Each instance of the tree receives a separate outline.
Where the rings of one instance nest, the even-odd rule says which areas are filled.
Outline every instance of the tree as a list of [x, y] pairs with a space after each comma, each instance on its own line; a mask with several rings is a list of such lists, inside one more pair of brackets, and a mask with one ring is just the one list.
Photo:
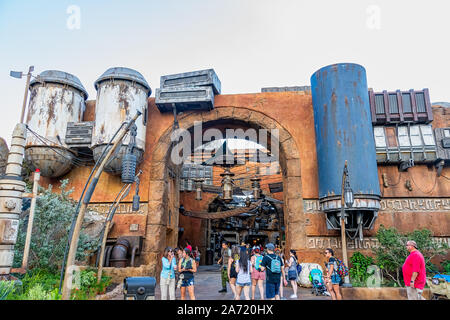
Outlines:
[[[40, 268], [55, 271], [62, 265], [63, 258], [72, 219], [75, 212], [76, 202], [69, 197], [73, 190], [66, 190], [68, 179], [61, 181], [61, 193], [53, 193], [51, 184], [47, 189], [40, 188], [41, 194], [37, 197], [34, 218], [30, 249], [29, 268]], [[14, 265], [18, 267], [21, 265], [28, 221], [28, 214], [20, 220], [19, 229], [19, 233], [15, 249]], [[91, 251], [97, 248], [97, 241], [93, 241], [89, 242], [85, 234], [81, 232], [76, 257], [78, 261], [84, 261]]]
[[400, 234], [397, 229], [393, 228], [386, 229], [383, 225], [381, 225], [376, 235], [376, 237], [380, 243], [380, 247], [372, 249], [376, 257], [377, 263], [386, 275], [396, 282], [401, 287], [403, 277], [401, 271], [403, 265], [409, 253], [407, 250], [405, 245], [408, 240], [413, 240], [417, 243], [419, 251], [423, 254], [428, 271], [432, 266], [431, 259], [437, 255], [441, 255], [446, 253], [448, 248], [447, 244], [433, 241], [431, 231], [427, 229], [416, 230], [410, 233], [404, 234]]

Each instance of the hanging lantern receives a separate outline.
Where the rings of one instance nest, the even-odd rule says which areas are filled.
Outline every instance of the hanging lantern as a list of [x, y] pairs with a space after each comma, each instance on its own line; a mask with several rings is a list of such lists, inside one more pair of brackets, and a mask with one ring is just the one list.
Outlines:
[[345, 203], [348, 208], [351, 208], [354, 202], [354, 197], [353, 192], [350, 186], [349, 180], [347, 175], [346, 178], [344, 190], [344, 199]]
[[232, 194], [233, 196], [233, 187], [234, 183], [232, 177], [235, 174], [230, 172], [230, 168], [226, 167], [224, 173], [220, 174], [223, 177], [222, 182], [222, 200], [228, 203], [232, 201], [233, 199]]
[[202, 184], [204, 180], [205, 179], [200, 178], [196, 178], [194, 179], [193, 179], [196, 191], [196, 197], [195, 199], [199, 201], [202, 200]]
[[251, 204], [251, 199], [247, 196], [245, 202], [245, 204], [248, 208]]
[[260, 198], [261, 195], [260, 182], [262, 180], [255, 175], [255, 177], [251, 178], [252, 184], [253, 196], [255, 200]]

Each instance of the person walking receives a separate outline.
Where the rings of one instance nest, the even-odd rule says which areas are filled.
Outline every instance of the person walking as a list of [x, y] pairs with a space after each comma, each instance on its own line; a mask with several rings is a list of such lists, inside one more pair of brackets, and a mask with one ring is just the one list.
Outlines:
[[342, 300], [342, 296], [340, 290], [340, 286], [341, 278], [337, 271], [337, 261], [331, 248], [327, 248], [324, 253], [328, 261], [326, 264], [327, 270], [327, 274], [325, 278], [328, 291], [331, 295], [332, 300]]
[[283, 279], [283, 283], [287, 284], [284, 273], [283, 263], [282, 259], [278, 256], [274, 254], [275, 247], [272, 243], [268, 243], [266, 246], [267, 253], [264, 257], [261, 264], [261, 270], [266, 272], [266, 299], [275, 300], [280, 300], [279, 290], [280, 288], [280, 283]]
[[236, 289], [235, 300], [240, 300], [240, 296], [243, 288], [244, 292], [244, 296], [246, 300], [250, 300], [249, 294], [251, 283], [251, 279], [252, 265], [249, 258], [247, 248], [243, 247], [240, 251], [238, 263], [236, 263], [236, 270], [237, 274], [236, 285]]
[[227, 274], [229, 281], [230, 287], [233, 293], [234, 297], [233, 299], [235, 299], [236, 295], [236, 285], [237, 275], [236, 266], [239, 260], [241, 247], [234, 245], [231, 250], [231, 256], [228, 260], [228, 264], [227, 269], [228, 273]]
[[198, 246], [196, 246], [194, 251], [193, 252], [195, 260], [197, 267], [198, 269], [200, 261], [200, 256], [201, 254], [198, 248]]
[[288, 267], [288, 279], [290, 282], [292, 286], [293, 290], [294, 293], [289, 297], [292, 299], [297, 299], [297, 282], [298, 274], [297, 269], [298, 263], [298, 259], [296, 255], [296, 251], [294, 250], [290, 250], [290, 257], [287, 261], [286, 259], [286, 264]]
[[426, 269], [424, 257], [418, 249], [416, 242], [412, 240], [406, 242], [406, 249], [408, 250], [409, 254], [404, 263], [402, 267], [403, 278], [407, 291], [408, 300], [426, 300], [422, 295], [423, 291], [426, 281]]
[[169, 292], [170, 300], [175, 300], [175, 271], [177, 268], [176, 259], [174, 255], [173, 249], [170, 247], [166, 247], [162, 259], [162, 268], [160, 276], [160, 282], [161, 300], [167, 300], [167, 292]]
[[[280, 287], [279, 292], [281, 301], [282, 300], [286, 300], [286, 298], [284, 298], [284, 285], [285, 281], [280, 281]], [[280, 246], [276, 246], [275, 250], [275, 254], [283, 261], [284, 261], [284, 256], [281, 250], [282, 249], [278, 247]], [[285, 275], [287, 274], [285, 272], [286, 268], [284, 264], [283, 269], [283, 278], [286, 279]]]
[[186, 300], [186, 287], [189, 294], [190, 300], [195, 300], [194, 287], [194, 274], [197, 270], [196, 264], [194, 260], [191, 256], [191, 251], [186, 247], [182, 252], [182, 258], [178, 263], [178, 268], [180, 273], [180, 277], [179, 281], [181, 280], [180, 287], [181, 285], [181, 300]]
[[256, 248], [255, 250], [254, 248], [254, 255], [251, 257], [252, 269], [251, 277], [252, 281], [252, 289], [251, 293], [252, 299], [254, 301], [255, 297], [256, 286], [258, 286], [261, 300], [264, 300], [264, 290], [263, 285], [265, 278], [265, 272], [261, 270], [261, 263], [263, 259], [263, 257], [260, 253], [260, 249]]
[[227, 268], [228, 270], [228, 261], [231, 255], [231, 249], [228, 248], [228, 243], [225, 241], [223, 241], [222, 244], [221, 254], [221, 258], [218, 260], [218, 264], [221, 265], [221, 271], [222, 289], [218, 291], [220, 292], [218, 293], [226, 293], [227, 291], [227, 282], [229, 281]]
[[190, 243], [190, 242], [187, 238], [185, 241], [186, 245], [186, 249], [187, 248], [192, 252], [193, 251], [192, 246]]

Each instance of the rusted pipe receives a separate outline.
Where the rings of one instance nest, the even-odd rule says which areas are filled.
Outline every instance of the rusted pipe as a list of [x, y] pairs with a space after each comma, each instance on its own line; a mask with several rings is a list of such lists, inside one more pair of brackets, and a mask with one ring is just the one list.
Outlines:
[[119, 238], [116, 243], [113, 247], [111, 251], [111, 257], [110, 261], [112, 262], [110, 266], [120, 268], [126, 267], [127, 261], [127, 256], [130, 246], [130, 244], [128, 240], [124, 238]]
[[106, 259], [104, 265], [107, 267], [109, 267], [110, 259], [112, 248], [112, 246], [108, 246], [107, 248], [106, 246], [106, 253], [105, 255]]
[[134, 267], [134, 263], [136, 252], [139, 248], [138, 246], [134, 246], [132, 250], [131, 256], [131, 260], [130, 265], [132, 267]]

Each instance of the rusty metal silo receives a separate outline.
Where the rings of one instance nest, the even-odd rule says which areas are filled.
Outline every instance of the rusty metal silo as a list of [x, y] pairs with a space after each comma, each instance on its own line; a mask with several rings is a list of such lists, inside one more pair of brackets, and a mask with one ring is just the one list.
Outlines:
[[[143, 76], [138, 72], [132, 69], [121, 67], [115, 67], [107, 70], [97, 79], [94, 85], [97, 91], [97, 96], [95, 112], [95, 121], [92, 145], [94, 159], [97, 163], [106, 145], [117, 130], [124, 121], [129, 121], [139, 110], [143, 114], [142, 118], [136, 121], [137, 130], [136, 143], [136, 147], [133, 151], [137, 158], [138, 164], [142, 161], [145, 148], [146, 122], [147, 112], [147, 99], [151, 93], [151, 89]], [[105, 171], [116, 175], [121, 173], [122, 158], [126, 152], [126, 147], [130, 141], [130, 134], [124, 140], [122, 145], [118, 152], [116, 157], [105, 166]]]
[[38, 78], [31, 81], [30, 86], [31, 93], [26, 123], [31, 130], [37, 134], [28, 133], [27, 137], [25, 155], [26, 159], [30, 162], [33, 171], [38, 167], [44, 177], [58, 177], [64, 175], [71, 169], [74, 158], [73, 152], [68, 149], [64, 141], [68, 122], [81, 122], [85, 109], [85, 101], [88, 95], [85, 89], [78, 78], [73, 75], [62, 71], [52, 70], [48, 70], [41, 73]]

